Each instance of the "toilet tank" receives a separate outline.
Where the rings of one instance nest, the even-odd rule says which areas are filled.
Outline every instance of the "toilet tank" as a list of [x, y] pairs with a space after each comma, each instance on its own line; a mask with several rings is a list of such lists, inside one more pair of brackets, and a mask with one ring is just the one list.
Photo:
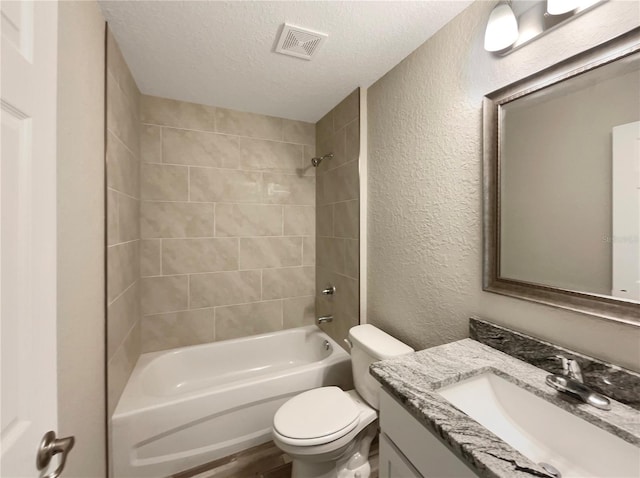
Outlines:
[[411, 353], [413, 349], [390, 335], [370, 324], [366, 324], [352, 327], [349, 332], [349, 339], [351, 346], [352, 371], [355, 388], [361, 397], [370, 405], [377, 410], [379, 406], [379, 393], [381, 386], [377, 380], [369, 374], [369, 366], [375, 362]]

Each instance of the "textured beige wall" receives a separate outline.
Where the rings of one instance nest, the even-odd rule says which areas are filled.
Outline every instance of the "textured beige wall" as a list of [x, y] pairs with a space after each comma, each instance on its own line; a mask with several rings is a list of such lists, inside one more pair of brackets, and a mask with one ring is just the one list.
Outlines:
[[142, 324], [141, 335], [143, 352], [246, 336], [313, 323], [315, 274], [315, 171], [307, 165], [314, 152], [314, 124], [153, 97], [143, 96], [141, 106], [141, 140], [142, 148], [141, 191], [142, 198], [141, 221]]
[[640, 72], [635, 71], [595, 84], [591, 83], [569, 93], [555, 95], [551, 100], [534, 104], [525, 98], [522, 105], [506, 106], [502, 154], [501, 223], [501, 276], [576, 290], [611, 295], [612, 275], [612, 246], [610, 241], [612, 222], [612, 127], [640, 120]]
[[57, 222], [58, 286], [57, 297], [58, 335], [58, 436], [76, 436], [76, 444], [68, 460], [63, 476], [71, 478], [97, 478], [106, 476], [105, 356], [104, 211], [104, 70], [105, 23], [96, 1], [68, 1], [58, 3], [58, 67]]
[[115, 408], [140, 353], [140, 344], [139, 241], [140, 206], [139, 193], [140, 157], [138, 112], [140, 93], [113, 36], [108, 31], [107, 40], [107, 76], [106, 80], [107, 98], [106, 178], [107, 188], [107, 310], [108, 412], [110, 417]]
[[[316, 198], [317, 206], [316, 229], [317, 239], [316, 262], [316, 304], [318, 315], [333, 315], [333, 321], [320, 326], [342, 346], [350, 327], [359, 324], [359, 177], [358, 166], [360, 139], [360, 113], [359, 92], [358, 88], [322, 118], [316, 125], [316, 140], [318, 157], [332, 152], [335, 157], [323, 161], [317, 169]], [[320, 291], [330, 285], [337, 287], [334, 296], [323, 296]]]
[[640, 11], [636, 2], [611, 1], [505, 57], [494, 57], [482, 49], [484, 28], [494, 2], [477, 1], [372, 86], [368, 92], [369, 139], [368, 144], [368, 319], [418, 349], [467, 337], [468, 316], [477, 315], [577, 350], [640, 371], [640, 328], [628, 326], [482, 291], [482, 258], [481, 181], [482, 131], [481, 108], [483, 95], [639, 25]]

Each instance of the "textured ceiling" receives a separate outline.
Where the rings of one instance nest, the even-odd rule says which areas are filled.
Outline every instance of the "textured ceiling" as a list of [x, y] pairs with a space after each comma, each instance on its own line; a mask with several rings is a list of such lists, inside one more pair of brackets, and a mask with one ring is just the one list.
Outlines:
[[[256, 1], [219, 2], [213, 1], [101, 1], [100, 5], [141, 91], [147, 94], [300, 120], [315, 122], [357, 86], [370, 86], [472, 2], [467, 0], [402, 2], [394, 1], [371, 2], [367, 1], [292, 1], [288, 2]], [[328, 38], [311, 62], [285, 56], [273, 52], [281, 26], [285, 22], [329, 34]]]

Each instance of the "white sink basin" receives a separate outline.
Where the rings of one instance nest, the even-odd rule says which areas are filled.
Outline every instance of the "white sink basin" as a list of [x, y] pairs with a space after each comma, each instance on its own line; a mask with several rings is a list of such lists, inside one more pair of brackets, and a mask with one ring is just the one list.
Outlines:
[[609, 477], [614, 478], [640, 478], [640, 449], [631, 444], [552, 404], [524, 389], [492, 373], [485, 373], [438, 390], [439, 394], [470, 417], [534, 462], [549, 464], [559, 470], [563, 478]]

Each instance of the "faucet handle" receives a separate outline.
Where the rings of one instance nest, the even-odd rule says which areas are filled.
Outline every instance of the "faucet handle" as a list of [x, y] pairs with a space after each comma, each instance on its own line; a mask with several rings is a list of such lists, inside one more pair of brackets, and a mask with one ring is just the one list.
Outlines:
[[556, 358], [560, 359], [562, 363], [563, 375], [582, 383], [583, 379], [580, 366], [578, 362], [574, 359], [570, 359], [562, 355], [556, 355]]

